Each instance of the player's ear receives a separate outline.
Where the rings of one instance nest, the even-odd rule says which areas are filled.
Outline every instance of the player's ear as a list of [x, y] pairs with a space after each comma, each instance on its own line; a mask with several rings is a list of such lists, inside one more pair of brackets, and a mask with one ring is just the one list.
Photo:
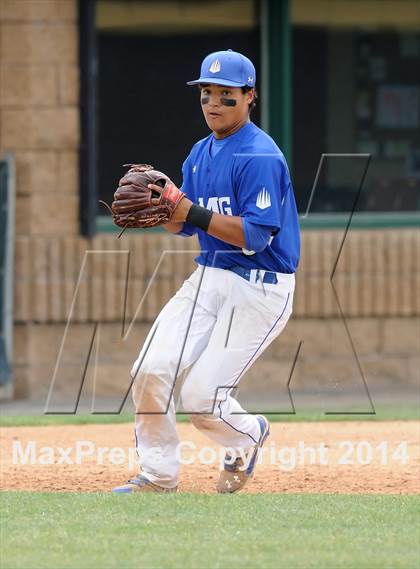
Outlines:
[[253, 88], [248, 91], [247, 92], [247, 100], [248, 104], [252, 103], [253, 99], [254, 101], [255, 93], [255, 89]]

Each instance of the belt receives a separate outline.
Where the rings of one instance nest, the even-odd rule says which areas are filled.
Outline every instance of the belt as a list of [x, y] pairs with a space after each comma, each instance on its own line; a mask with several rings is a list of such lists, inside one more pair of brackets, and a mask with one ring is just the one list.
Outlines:
[[231, 271], [240, 276], [246, 280], [252, 283], [258, 283], [261, 279], [263, 283], [268, 284], [277, 284], [278, 282], [277, 273], [268, 271], [261, 269], [246, 269], [240, 266], [233, 266], [226, 269]]

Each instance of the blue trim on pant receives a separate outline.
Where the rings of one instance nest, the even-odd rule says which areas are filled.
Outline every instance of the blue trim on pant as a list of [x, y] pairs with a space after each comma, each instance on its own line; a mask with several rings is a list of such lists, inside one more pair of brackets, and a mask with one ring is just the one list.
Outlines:
[[221, 402], [226, 402], [230, 391], [234, 388], [241, 378], [247, 368], [255, 357], [258, 352], [265, 341], [276, 325], [282, 317], [285, 311], [289, 301], [290, 293], [288, 293], [285, 305], [281, 314], [277, 319], [258, 347], [247, 363], [242, 370], [232, 386], [226, 387], [227, 390], [225, 399], [220, 401], [218, 406], [219, 410], [219, 418], [237, 432], [250, 437], [254, 444], [258, 444], [259, 441], [255, 441], [255, 439], [248, 433], [243, 432], [237, 429], [226, 420], [222, 416]]

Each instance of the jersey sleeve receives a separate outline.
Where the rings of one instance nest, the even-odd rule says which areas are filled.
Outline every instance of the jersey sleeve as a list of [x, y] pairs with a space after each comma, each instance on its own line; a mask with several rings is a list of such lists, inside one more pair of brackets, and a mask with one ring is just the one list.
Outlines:
[[245, 163], [239, 167], [237, 188], [236, 187], [240, 216], [245, 217], [251, 222], [260, 225], [280, 229], [282, 202], [290, 182], [289, 173], [282, 154], [258, 155], [247, 157]]
[[247, 217], [242, 217], [243, 228], [245, 240], [246, 248], [249, 251], [260, 252], [264, 250], [267, 246], [274, 231], [275, 233], [275, 228], [270, 226], [260, 225], [250, 222]]

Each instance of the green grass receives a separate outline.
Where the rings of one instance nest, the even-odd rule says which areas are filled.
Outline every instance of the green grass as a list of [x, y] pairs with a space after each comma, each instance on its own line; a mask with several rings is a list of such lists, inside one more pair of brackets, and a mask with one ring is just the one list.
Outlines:
[[70, 415], [32, 415], [0, 416], [0, 427], [36, 426], [76, 425], [97, 424], [115, 424], [133, 422], [133, 415], [128, 413], [124, 413], [117, 415], [94, 415], [90, 414]]
[[140, 494], [136, 495], [40, 493], [0, 493], [2, 527], [0, 564], [3, 569], [24, 568], [44, 569], [79, 568], [219, 568], [232, 567], [257, 569], [280, 568], [419, 568], [419, 549], [420, 528], [419, 523], [420, 498], [415, 496], [285, 495], [235, 495], [231, 496], [179, 494], [171, 495]]
[[[326, 415], [324, 412], [312, 410], [297, 410], [295, 415], [290, 414], [278, 415], [266, 414], [270, 421], [292, 422], [315, 421], [358, 421], [362, 420], [375, 421], [398, 420], [420, 420], [419, 407], [414, 405], [407, 405], [399, 407], [376, 407], [376, 415]], [[71, 424], [107, 424], [130, 423], [134, 420], [132, 413], [123, 413], [118, 415], [99, 415], [86, 414], [74, 415], [42, 415], [12, 416], [0, 416], [0, 427], [35, 426], [41, 426]], [[178, 422], [182, 422], [189, 421], [188, 415], [177, 415]]]

